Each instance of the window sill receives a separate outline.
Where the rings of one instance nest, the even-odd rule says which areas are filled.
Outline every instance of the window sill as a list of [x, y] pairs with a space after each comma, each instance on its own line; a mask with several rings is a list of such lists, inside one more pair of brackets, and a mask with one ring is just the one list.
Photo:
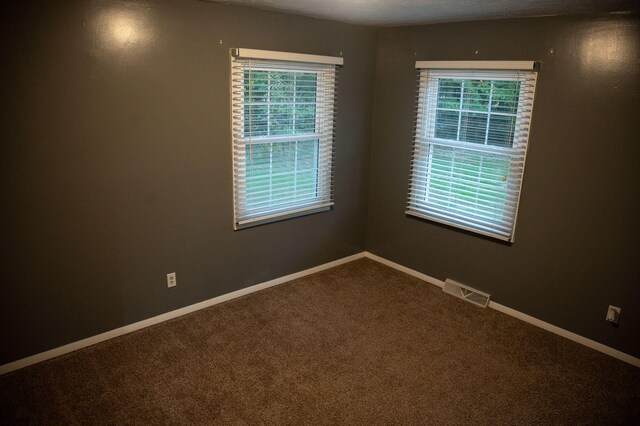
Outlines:
[[258, 217], [253, 219], [249, 219], [235, 223], [234, 230], [240, 230], [270, 223], [281, 221], [314, 214], [332, 210], [333, 208], [333, 202], [332, 204], [321, 206], [312, 207], [296, 210], [298, 211], [287, 211], [270, 215], [266, 217]]

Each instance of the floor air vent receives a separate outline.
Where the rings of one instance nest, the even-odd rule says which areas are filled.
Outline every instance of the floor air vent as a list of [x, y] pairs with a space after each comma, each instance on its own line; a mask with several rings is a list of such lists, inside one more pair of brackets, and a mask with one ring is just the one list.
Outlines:
[[490, 295], [477, 290], [465, 285], [459, 283], [450, 279], [446, 279], [443, 289], [444, 292], [452, 295], [466, 300], [482, 307], [487, 307], [490, 297]]

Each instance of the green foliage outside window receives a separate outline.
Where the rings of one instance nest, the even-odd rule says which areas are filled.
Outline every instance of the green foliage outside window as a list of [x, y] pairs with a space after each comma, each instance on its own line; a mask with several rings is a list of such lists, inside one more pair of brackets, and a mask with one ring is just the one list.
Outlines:
[[272, 206], [280, 202], [285, 203], [315, 198], [317, 194], [318, 172], [318, 139], [304, 140], [290, 140], [279, 142], [260, 142], [259, 137], [290, 135], [305, 135], [314, 134], [316, 130], [316, 111], [317, 73], [301, 72], [256, 70], [246, 70], [244, 77], [244, 129], [245, 137], [256, 137], [255, 142], [246, 146], [247, 171], [246, 184], [248, 208], [258, 208], [262, 205]]
[[245, 129], [245, 136], [265, 136], [315, 133], [317, 74], [300, 72], [247, 70], [244, 77]]
[[511, 146], [513, 141], [520, 87], [520, 83], [516, 81], [453, 79], [440, 79], [438, 83], [438, 89], [435, 124], [435, 137], [445, 139], [499, 146]]

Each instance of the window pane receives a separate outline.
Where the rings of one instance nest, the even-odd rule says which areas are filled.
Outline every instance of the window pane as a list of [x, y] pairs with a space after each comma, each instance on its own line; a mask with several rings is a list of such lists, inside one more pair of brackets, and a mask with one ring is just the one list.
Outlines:
[[259, 136], [268, 134], [268, 105], [253, 105], [249, 104], [244, 106], [244, 131], [246, 136]]
[[317, 73], [307, 72], [256, 71], [245, 71], [244, 79], [245, 89], [245, 95], [244, 130], [245, 136], [265, 136], [314, 133], [316, 126], [316, 107]]
[[513, 139], [516, 120], [516, 116], [502, 115], [497, 115], [491, 114], [487, 143], [490, 145], [505, 146], [511, 147], [513, 143]]
[[292, 141], [272, 143], [259, 143], [246, 146], [247, 176], [246, 180], [247, 196], [247, 208], [260, 209], [315, 198], [317, 194], [318, 154], [318, 140], [310, 140], [306, 141]]
[[271, 105], [269, 118], [270, 120], [270, 128], [269, 135], [278, 135], [293, 134], [293, 105]]
[[295, 99], [296, 103], [311, 103], [315, 104], [316, 99], [317, 77], [317, 73], [296, 73], [296, 86]]
[[269, 71], [270, 83], [270, 97], [269, 101], [272, 103], [292, 103], [294, 94], [294, 74], [296, 73], [289, 72]]
[[315, 121], [316, 109], [315, 104], [296, 104], [295, 115], [295, 130], [294, 128], [296, 134], [309, 133], [315, 133]]
[[463, 112], [461, 118], [460, 133], [459, 140], [474, 143], [484, 144], [486, 135], [488, 114], [479, 113]]
[[459, 123], [460, 112], [456, 111], [440, 110], [436, 110], [435, 129], [435, 137], [437, 138], [453, 140], [457, 140], [458, 127]]
[[246, 70], [244, 73], [244, 99], [245, 103], [260, 102], [266, 102], [268, 94], [268, 71], [260, 71]]
[[307, 141], [302, 141], [298, 142], [298, 155], [297, 159], [298, 163], [298, 170], [317, 170], [318, 148], [318, 140], [309, 140]]
[[292, 197], [292, 188], [295, 184], [296, 162], [296, 142], [286, 142], [282, 143], [277, 143], [273, 144], [273, 151], [272, 156], [273, 160], [272, 177], [272, 192], [271, 194], [271, 203], [286, 202]]
[[491, 108], [492, 112], [497, 112], [511, 114], [517, 114], [520, 86], [520, 82], [514, 81], [495, 81], [492, 97]]
[[259, 195], [269, 187], [270, 183], [269, 175], [270, 173], [270, 144], [254, 144], [246, 147], [247, 175], [246, 182], [247, 200], [247, 204], [253, 204], [259, 202]]
[[463, 104], [462, 108], [465, 110], [477, 111], [481, 111], [485, 112], [489, 110], [489, 102], [491, 90], [491, 80], [465, 80], [464, 83]]
[[[512, 146], [515, 123], [514, 116], [491, 115], [491, 120], [488, 120], [489, 115], [482, 112], [494, 113], [492, 112], [516, 114], [518, 105], [519, 87], [520, 83], [515, 81], [484, 80], [438, 79], [438, 88], [434, 137], [440, 138], [482, 144], [505, 146]], [[461, 112], [442, 110], [441, 108], [463, 109]]]
[[508, 156], [481, 153], [457, 148], [431, 146], [431, 168], [429, 182], [427, 189], [427, 200], [432, 203], [462, 212], [467, 211], [487, 220], [500, 220], [503, 215], [507, 184], [505, 179], [509, 171], [509, 160]]
[[446, 79], [439, 79], [438, 92], [437, 108], [460, 109], [460, 103], [462, 80]]
[[296, 186], [296, 197], [301, 200], [314, 198], [317, 196], [318, 174], [318, 140], [310, 140], [298, 142], [298, 147], [297, 168], [298, 172]]

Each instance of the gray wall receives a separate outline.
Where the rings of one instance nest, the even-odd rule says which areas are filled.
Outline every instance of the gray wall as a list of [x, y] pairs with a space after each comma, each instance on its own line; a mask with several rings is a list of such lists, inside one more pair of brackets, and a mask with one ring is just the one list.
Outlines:
[[[375, 31], [370, 28], [191, 0], [131, 2], [95, 1], [15, 2], [2, 11], [2, 148], [2, 292], [0, 296], [0, 360], [1, 364], [238, 289], [362, 251], [365, 243], [368, 171], [375, 54]], [[334, 211], [233, 232], [229, 90], [229, 48], [242, 47], [345, 56], [339, 79]], [[167, 290], [165, 273], [177, 271], [178, 287]]]
[[[640, 357], [640, 224], [640, 166], [640, 128], [638, 124], [640, 104], [639, 16], [612, 15], [604, 17], [522, 19], [436, 25], [382, 30], [378, 40], [367, 250], [442, 280], [450, 277], [492, 294], [492, 300], [628, 353]], [[406, 217], [404, 213], [407, 192], [416, 91], [415, 60], [539, 60], [541, 64], [515, 242], [512, 246], [436, 224]], [[623, 308], [619, 329], [603, 321], [609, 304]]]

